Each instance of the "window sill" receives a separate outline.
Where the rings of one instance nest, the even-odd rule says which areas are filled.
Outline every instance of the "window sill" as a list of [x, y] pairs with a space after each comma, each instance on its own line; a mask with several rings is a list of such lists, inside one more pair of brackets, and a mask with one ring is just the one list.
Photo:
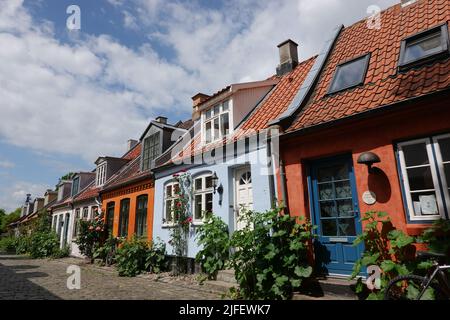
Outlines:
[[162, 224], [162, 228], [166, 229], [169, 228], [174, 228], [176, 225], [177, 224], [171, 223], [172, 224], [164, 223]]

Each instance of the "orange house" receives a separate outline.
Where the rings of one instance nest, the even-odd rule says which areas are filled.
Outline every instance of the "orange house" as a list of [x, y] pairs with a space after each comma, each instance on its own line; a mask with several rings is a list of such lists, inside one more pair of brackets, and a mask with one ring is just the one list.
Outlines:
[[154, 166], [154, 160], [168, 149], [179, 136], [185, 133], [192, 123], [189, 121], [183, 122], [179, 121], [176, 125], [167, 124], [167, 118], [161, 117], [157, 117], [155, 120], [151, 121], [142, 135], [138, 144], [139, 152], [136, 152], [133, 159], [112, 177], [105, 186], [101, 189], [102, 210], [105, 214], [105, 220], [108, 230], [115, 237], [122, 237], [130, 239], [135, 235], [139, 237], [144, 237], [149, 240], [153, 240], [154, 180], [151, 170]]

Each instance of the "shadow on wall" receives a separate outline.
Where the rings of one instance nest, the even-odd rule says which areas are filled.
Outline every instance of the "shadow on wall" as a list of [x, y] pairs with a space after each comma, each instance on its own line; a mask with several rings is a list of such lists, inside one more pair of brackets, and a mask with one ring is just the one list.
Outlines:
[[386, 203], [390, 200], [391, 196], [391, 187], [390, 182], [387, 176], [383, 170], [374, 166], [371, 173], [368, 178], [368, 185], [369, 189], [375, 193], [377, 197], [377, 202], [382, 203]]

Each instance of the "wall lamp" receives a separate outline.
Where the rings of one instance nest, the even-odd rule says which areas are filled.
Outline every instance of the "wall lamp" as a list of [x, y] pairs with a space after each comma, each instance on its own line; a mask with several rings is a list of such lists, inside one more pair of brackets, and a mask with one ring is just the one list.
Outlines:
[[372, 165], [376, 163], [380, 163], [381, 161], [380, 157], [376, 154], [372, 152], [363, 152], [359, 157], [357, 161], [357, 163], [367, 165], [369, 174], [374, 172], [373, 171]]
[[222, 200], [223, 188], [222, 184], [218, 185], [219, 179], [216, 173], [217, 172], [214, 172], [212, 177], [212, 181], [214, 190], [214, 194], [216, 194], [216, 191], [220, 196], [219, 201], [219, 205], [222, 205]]

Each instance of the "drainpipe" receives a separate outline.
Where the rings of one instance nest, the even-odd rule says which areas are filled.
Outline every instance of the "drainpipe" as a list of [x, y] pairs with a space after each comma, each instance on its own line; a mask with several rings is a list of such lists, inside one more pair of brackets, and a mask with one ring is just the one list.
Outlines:
[[276, 199], [275, 180], [276, 178], [274, 174], [274, 160], [272, 154], [272, 150], [271, 141], [270, 130], [269, 132], [267, 142], [266, 153], [268, 161], [269, 184], [269, 192], [271, 207], [272, 209], [276, 207]]
[[280, 172], [281, 186], [283, 205], [284, 203], [285, 208], [284, 210], [285, 214], [289, 215], [289, 209], [287, 193], [286, 180], [286, 175], [284, 166], [284, 162], [281, 158], [280, 160], [280, 166], [279, 170]]

